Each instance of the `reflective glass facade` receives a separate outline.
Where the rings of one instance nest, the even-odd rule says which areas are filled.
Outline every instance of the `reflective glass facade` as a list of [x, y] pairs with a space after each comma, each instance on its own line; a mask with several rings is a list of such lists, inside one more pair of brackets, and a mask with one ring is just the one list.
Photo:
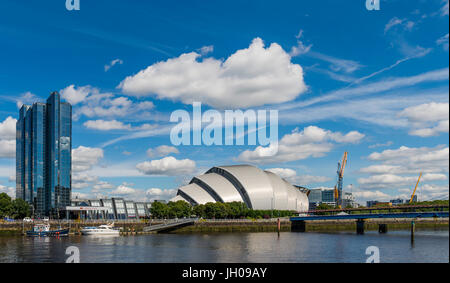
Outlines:
[[67, 103], [61, 103], [59, 93], [55, 92], [50, 95], [46, 103], [35, 103], [31, 106], [23, 105], [20, 111], [20, 116], [16, 126], [16, 196], [34, 205], [35, 212], [38, 216], [51, 215], [56, 216], [58, 211], [70, 205], [71, 185], [71, 105]]

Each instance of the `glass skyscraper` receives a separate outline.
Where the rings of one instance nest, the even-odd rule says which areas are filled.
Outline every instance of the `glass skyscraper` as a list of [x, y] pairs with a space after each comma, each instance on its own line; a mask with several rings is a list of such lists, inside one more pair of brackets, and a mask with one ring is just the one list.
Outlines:
[[72, 109], [69, 103], [61, 102], [59, 92], [52, 92], [46, 103], [35, 103], [31, 106], [25, 105], [21, 107], [16, 127], [16, 198], [21, 198], [34, 206], [36, 215], [41, 216], [57, 215], [58, 211], [65, 210], [65, 206], [70, 206], [71, 190], [71, 149]]

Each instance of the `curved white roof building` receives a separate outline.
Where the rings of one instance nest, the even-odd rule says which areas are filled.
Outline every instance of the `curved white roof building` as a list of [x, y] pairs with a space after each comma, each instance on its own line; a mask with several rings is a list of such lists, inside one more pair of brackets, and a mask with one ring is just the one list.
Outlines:
[[245, 203], [250, 208], [260, 210], [268, 210], [272, 209], [281, 210], [291, 210], [301, 212], [308, 211], [309, 207], [308, 198], [306, 194], [272, 172], [264, 171], [256, 167], [248, 165], [235, 165], [233, 166], [225, 166], [213, 167], [204, 174], [193, 178], [190, 184], [179, 188], [177, 195], [171, 201], [183, 200], [193, 205], [204, 204], [210, 202], [230, 202], [237, 201]]

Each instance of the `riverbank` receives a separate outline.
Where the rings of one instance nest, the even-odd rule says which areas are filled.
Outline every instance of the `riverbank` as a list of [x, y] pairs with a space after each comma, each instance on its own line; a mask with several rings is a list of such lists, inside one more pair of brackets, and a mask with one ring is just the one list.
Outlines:
[[[203, 220], [197, 221], [194, 225], [186, 226], [172, 231], [169, 233], [194, 233], [237, 232], [277, 232], [277, 222], [275, 218], [274, 220], [235, 220], [237, 221], [230, 220], [226, 221], [218, 220]], [[356, 221], [346, 220], [325, 220], [321, 221], [306, 221], [305, 232], [326, 232], [349, 231], [356, 231]], [[411, 226], [411, 219], [367, 219], [365, 225], [365, 230], [370, 231], [378, 231], [380, 224], [386, 224], [388, 230], [409, 230]], [[449, 230], [449, 222], [448, 218], [436, 219], [424, 219], [415, 219], [416, 230], [426, 229]], [[280, 232], [291, 232], [291, 223], [287, 218], [280, 221]]]
[[[202, 220], [195, 221], [193, 225], [181, 227], [167, 232], [176, 234], [191, 233], [220, 233], [227, 232], [231, 233], [236, 232], [278, 232], [277, 219], [241, 220]], [[356, 221], [352, 220], [323, 220], [319, 221], [306, 221], [305, 232], [328, 232], [351, 231], [356, 231]], [[408, 230], [411, 226], [411, 219], [368, 219], [365, 223], [365, 231], [377, 231], [379, 228], [379, 224], [386, 224], [388, 230]], [[433, 219], [431, 218], [415, 219], [415, 224], [416, 230], [426, 229], [441, 230], [449, 230], [449, 219], [445, 218]], [[23, 224], [19, 223], [0, 223], [0, 236], [6, 236], [23, 235], [24, 231], [31, 230], [33, 225], [30, 223]], [[115, 227], [120, 228], [123, 235], [129, 235], [144, 234], [143, 228], [151, 224], [148, 222], [119, 222], [115, 222]], [[105, 220], [97, 222], [61, 223], [61, 228], [69, 228], [71, 234], [80, 234], [81, 227], [88, 226], [96, 226], [106, 224]], [[288, 218], [282, 218], [280, 222], [280, 232], [291, 232], [291, 223]], [[51, 229], [59, 228], [59, 222], [51, 222]], [[161, 224], [164, 220], [153, 220], [151, 225]]]

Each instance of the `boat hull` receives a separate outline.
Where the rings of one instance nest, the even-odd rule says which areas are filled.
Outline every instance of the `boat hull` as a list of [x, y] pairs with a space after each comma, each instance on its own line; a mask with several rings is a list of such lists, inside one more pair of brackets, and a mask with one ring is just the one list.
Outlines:
[[81, 231], [82, 235], [118, 235], [121, 233], [118, 231], [83, 231], [83, 230]]
[[27, 236], [36, 237], [52, 237], [57, 236], [55, 237], [62, 236], [68, 236], [69, 234], [69, 229], [57, 229], [59, 230], [43, 231], [27, 231]]

